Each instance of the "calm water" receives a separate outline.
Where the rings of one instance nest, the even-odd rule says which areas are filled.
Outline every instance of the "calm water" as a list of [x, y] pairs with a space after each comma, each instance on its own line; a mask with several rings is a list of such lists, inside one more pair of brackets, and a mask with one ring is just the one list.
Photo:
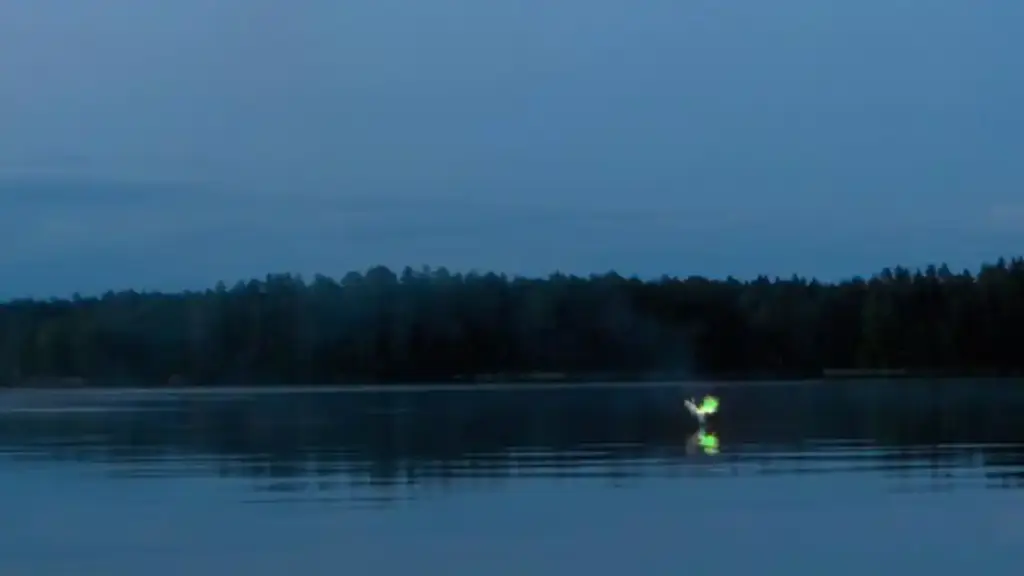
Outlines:
[[697, 429], [682, 410], [681, 399], [711, 389], [659, 386], [476, 390], [175, 393], [0, 393], [0, 575], [366, 575], [433, 574], [451, 576], [830, 574], [1020, 574], [1024, 552], [1024, 383], [898, 383], [750, 385], [717, 388], [723, 409], [711, 427], [720, 440], [720, 453], [706, 454], [692, 436]]

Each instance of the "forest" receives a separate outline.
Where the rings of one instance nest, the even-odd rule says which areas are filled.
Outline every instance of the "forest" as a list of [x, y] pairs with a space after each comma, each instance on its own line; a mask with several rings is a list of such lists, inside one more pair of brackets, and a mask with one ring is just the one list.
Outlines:
[[829, 284], [799, 277], [715, 280], [697, 277], [646, 280], [609, 273], [584, 277], [555, 273], [546, 278], [522, 278], [493, 273], [452, 273], [444, 268], [395, 271], [379, 266], [336, 279], [318, 275], [310, 281], [286, 273], [201, 291], [174, 293], [122, 291], [95, 297], [10, 301], [0, 304], [0, 384], [8, 386], [314, 384], [720, 378], [815, 378], [830, 374], [1021, 375], [1024, 363], [1024, 257], [984, 264], [977, 272], [952, 272], [945, 266], [885, 269], [873, 276]]

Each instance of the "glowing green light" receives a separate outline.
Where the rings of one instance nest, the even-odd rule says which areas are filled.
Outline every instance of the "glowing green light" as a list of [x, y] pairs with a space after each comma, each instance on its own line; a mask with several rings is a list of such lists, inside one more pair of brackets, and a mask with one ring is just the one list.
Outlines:
[[709, 395], [705, 396], [700, 407], [698, 408], [698, 412], [702, 414], [713, 414], [717, 412], [719, 404], [719, 400], [713, 396]]

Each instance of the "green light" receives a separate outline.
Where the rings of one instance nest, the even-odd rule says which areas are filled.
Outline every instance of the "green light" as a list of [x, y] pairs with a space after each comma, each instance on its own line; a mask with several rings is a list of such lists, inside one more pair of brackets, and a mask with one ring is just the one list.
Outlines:
[[704, 397], [701, 405], [697, 410], [702, 414], [713, 414], [717, 412], [719, 404], [719, 400], [713, 396], [709, 395]]

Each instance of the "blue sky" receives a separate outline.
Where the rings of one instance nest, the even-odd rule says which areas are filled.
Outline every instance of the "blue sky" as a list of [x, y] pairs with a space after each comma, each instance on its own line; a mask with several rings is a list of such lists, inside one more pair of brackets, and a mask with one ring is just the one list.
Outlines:
[[900, 263], [918, 265], [944, 260], [959, 268], [1019, 250], [1024, 240], [1024, 77], [1016, 60], [1024, 51], [1024, 3], [1007, 0], [867, 0], [831, 2], [816, 0], [558, 0], [430, 0], [176, 0], [170, 3], [129, 0], [6, 0], [0, 8], [0, 296], [65, 294], [126, 287], [178, 289], [281, 271], [337, 274], [375, 264], [427, 264], [533, 274], [551, 271], [738, 275], [803, 273], [833, 279]]

